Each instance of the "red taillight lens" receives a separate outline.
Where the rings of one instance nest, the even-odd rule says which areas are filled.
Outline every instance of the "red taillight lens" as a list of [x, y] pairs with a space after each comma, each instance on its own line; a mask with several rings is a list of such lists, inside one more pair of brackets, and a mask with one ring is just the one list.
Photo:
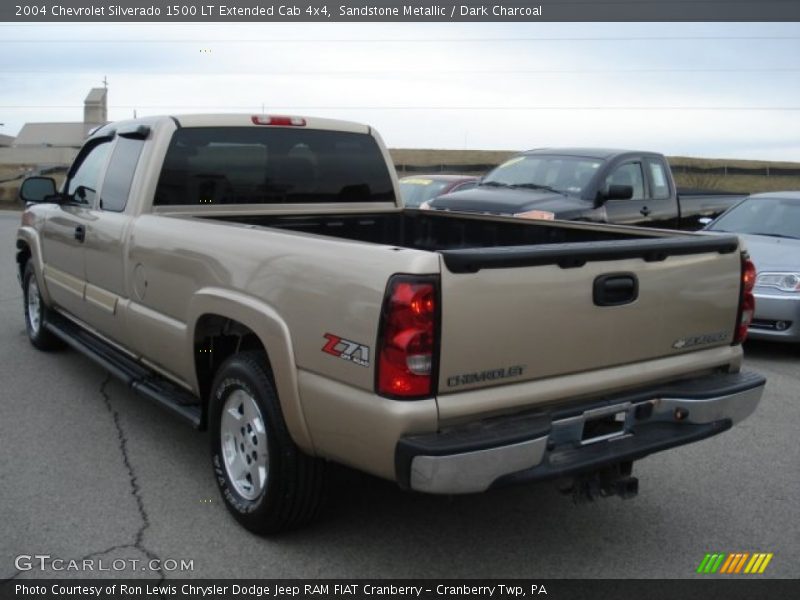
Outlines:
[[255, 115], [251, 117], [252, 123], [258, 125], [285, 126], [306, 126], [306, 120], [300, 117], [265, 115]]
[[742, 260], [740, 302], [740, 306], [738, 315], [736, 332], [734, 340], [734, 344], [740, 344], [744, 342], [747, 336], [748, 328], [753, 318], [755, 307], [755, 301], [753, 290], [756, 279], [756, 269], [753, 263], [747, 258], [743, 256]]
[[430, 277], [395, 276], [389, 282], [382, 313], [381, 332], [378, 344], [378, 371], [376, 379], [377, 392], [384, 396], [402, 398], [421, 398], [431, 396], [434, 392], [433, 379], [438, 330], [437, 280]]

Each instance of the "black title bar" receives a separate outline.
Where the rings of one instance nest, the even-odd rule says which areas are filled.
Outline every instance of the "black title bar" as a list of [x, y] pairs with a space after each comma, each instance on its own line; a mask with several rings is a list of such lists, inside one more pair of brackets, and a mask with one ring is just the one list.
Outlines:
[[107, 600], [201, 599], [208, 600], [512, 600], [616, 599], [673, 600], [677, 598], [723, 598], [727, 600], [780, 599], [799, 596], [798, 580], [766, 580], [749, 576], [725, 578], [710, 577], [704, 579], [660, 580], [579, 580], [551, 579], [543, 580], [501, 579], [481, 580], [424, 579], [414, 580], [263, 580], [207, 579], [117, 580], [109, 579], [13, 580], [0, 582], [0, 600], [82, 600], [88, 598]]
[[17, 0], [0, 4], [0, 21], [13, 22], [341, 22], [641, 22], [678, 21], [682, 22], [753, 21], [763, 22], [800, 21], [800, 3], [795, 0], [491, 0], [287, 0], [279, 2], [260, 0]]

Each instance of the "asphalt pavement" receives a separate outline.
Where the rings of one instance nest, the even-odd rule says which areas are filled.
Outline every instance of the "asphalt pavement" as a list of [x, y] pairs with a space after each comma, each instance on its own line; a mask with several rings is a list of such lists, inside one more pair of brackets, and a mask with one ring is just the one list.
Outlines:
[[[510, 488], [473, 496], [435, 497], [401, 491], [396, 485], [342, 468], [334, 469], [330, 494], [322, 519], [306, 529], [272, 538], [256, 537], [240, 527], [221, 504], [210, 469], [207, 434], [194, 431], [159, 408], [129, 392], [102, 369], [72, 350], [44, 354], [32, 348], [25, 335], [21, 294], [14, 268], [14, 236], [20, 213], [0, 212], [0, 411], [0, 578], [115, 576], [234, 578], [315, 578], [398, 577], [427, 578], [559, 578], [564, 577], [691, 578], [706, 552], [767, 552], [775, 554], [762, 577], [799, 577], [800, 569], [800, 348], [763, 343], [746, 345], [746, 367], [768, 376], [767, 391], [755, 414], [734, 429], [711, 439], [648, 457], [633, 467], [641, 486], [638, 497], [576, 504], [546, 483]], [[92, 564], [96, 572], [67, 570], [73, 564]], [[25, 558], [45, 554], [49, 559]]]

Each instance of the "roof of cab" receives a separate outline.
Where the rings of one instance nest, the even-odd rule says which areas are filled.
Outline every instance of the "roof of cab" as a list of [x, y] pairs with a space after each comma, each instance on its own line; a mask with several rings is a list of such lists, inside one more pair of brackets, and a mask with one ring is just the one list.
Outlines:
[[[181, 127], [277, 127], [298, 128], [339, 131], [368, 134], [372, 131], [368, 125], [342, 120], [281, 114], [243, 114], [222, 113], [218, 114], [192, 114], [155, 116], [112, 122], [105, 125], [92, 132], [90, 137], [108, 135], [115, 131], [131, 130], [142, 125], [153, 126], [162, 121], [171, 120]], [[271, 116], [295, 118], [303, 120], [306, 124], [298, 126], [266, 125], [254, 123], [254, 117], [265, 119]]]
[[305, 125], [299, 126], [311, 129], [321, 129], [343, 131], [358, 133], [370, 133], [370, 127], [363, 124], [348, 121], [304, 116], [300, 115], [289, 115], [282, 113], [274, 113], [258, 114], [253, 113], [249, 114], [195, 114], [175, 115], [171, 116], [181, 127], [242, 126], [262, 127], [266, 126], [252, 122], [254, 117], [265, 119], [271, 116], [297, 118], [305, 121]]
[[658, 153], [650, 151], [644, 151], [620, 149], [575, 147], [571, 148], [557, 148], [537, 148], [526, 151], [522, 154], [541, 154], [593, 158], [605, 160], [623, 155], [639, 155], [660, 156]]
[[773, 192], [766, 192], [755, 194], [751, 194], [749, 198], [754, 198], [758, 199], [765, 198], [770, 198], [787, 200], [794, 201], [800, 201], [800, 191], [775, 191]]

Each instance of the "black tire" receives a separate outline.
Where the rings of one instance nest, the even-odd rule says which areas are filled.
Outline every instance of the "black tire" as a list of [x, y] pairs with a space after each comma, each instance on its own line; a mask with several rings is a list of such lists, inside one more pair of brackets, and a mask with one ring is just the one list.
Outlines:
[[[299, 528], [315, 518], [322, 504], [324, 494], [325, 462], [305, 454], [293, 443], [284, 421], [265, 352], [250, 351], [234, 355], [224, 362], [215, 376], [209, 402], [209, 423], [212, 465], [217, 483], [227, 508], [244, 527], [257, 534], [269, 534]], [[266, 461], [266, 476], [262, 481], [257, 461]], [[264, 434], [261, 434], [250, 414], [261, 418]], [[245, 469], [246, 476], [238, 478], [231, 473]], [[268, 454], [259, 453], [265, 442]], [[258, 410], [254, 412], [251, 398]]]
[[28, 337], [33, 346], [42, 351], [49, 351], [64, 348], [63, 342], [49, 331], [46, 326], [50, 312], [42, 298], [32, 263], [28, 261], [25, 267], [23, 277], [23, 298], [26, 329]]

